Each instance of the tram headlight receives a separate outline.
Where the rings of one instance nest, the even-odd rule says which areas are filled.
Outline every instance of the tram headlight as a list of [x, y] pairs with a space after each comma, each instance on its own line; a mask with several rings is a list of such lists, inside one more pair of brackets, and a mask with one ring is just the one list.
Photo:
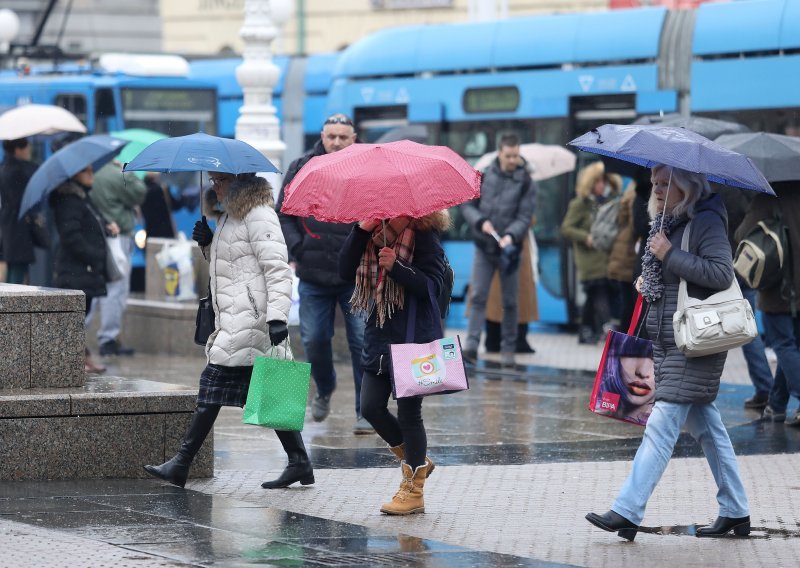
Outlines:
[[144, 229], [140, 229], [135, 233], [134, 238], [134, 242], [136, 246], [140, 249], [144, 250], [145, 248], [147, 238], [147, 234]]

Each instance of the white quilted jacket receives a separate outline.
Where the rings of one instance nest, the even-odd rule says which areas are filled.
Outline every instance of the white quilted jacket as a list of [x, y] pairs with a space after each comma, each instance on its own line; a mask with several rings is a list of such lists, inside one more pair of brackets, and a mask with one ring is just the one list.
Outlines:
[[204, 251], [210, 262], [211, 289], [215, 314], [215, 330], [205, 345], [208, 363], [228, 366], [251, 366], [257, 356], [266, 355], [270, 348], [267, 322], [275, 320], [287, 322], [291, 304], [292, 274], [289, 266], [287, 249], [277, 215], [272, 206], [271, 192], [265, 180], [256, 177], [256, 181], [232, 183], [224, 206], [226, 211], [218, 219], [212, 243]]

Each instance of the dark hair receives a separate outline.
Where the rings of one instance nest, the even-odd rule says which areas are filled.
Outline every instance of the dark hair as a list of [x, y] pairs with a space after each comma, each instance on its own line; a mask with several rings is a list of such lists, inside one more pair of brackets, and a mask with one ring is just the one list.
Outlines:
[[499, 144], [498, 149], [505, 147], [516, 147], [520, 145], [519, 137], [515, 134], [509, 133], [501, 136]]
[[324, 121], [323, 126], [327, 125], [336, 124], [340, 124], [348, 126], [354, 127], [353, 121], [347, 115], [340, 113], [335, 114], [331, 115]]
[[11, 155], [13, 155], [14, 151], [18, 149], [23, 149], [27, 147], [29, 143], [28, 138], [19, 138], [21, 139], [7, 140], [3, 140], [2, 145], [4, 153]]

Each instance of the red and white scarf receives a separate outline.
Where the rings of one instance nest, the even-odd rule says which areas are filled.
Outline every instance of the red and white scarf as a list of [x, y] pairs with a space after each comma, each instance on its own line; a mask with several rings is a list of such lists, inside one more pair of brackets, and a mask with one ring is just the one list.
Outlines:
[[391, 318], [395, 310], [404, 308], [404, 288], [385, 274], [378, 264], [377, 251], [385, 246], [391, 247], [395, 251], [397, 259], [410, 264], [413, 259], [415, 232], [410, 226], [410, 220], [406, 218], [396, 218], [385, 224], [381, 224], [374, 230], [362, 256], [356, 275], [356, 282], [354, 291], [350, 301], [353, 312], [370, 313], [372, 309], [377, 309], [377, 327], [383, 327], [386, 321]]

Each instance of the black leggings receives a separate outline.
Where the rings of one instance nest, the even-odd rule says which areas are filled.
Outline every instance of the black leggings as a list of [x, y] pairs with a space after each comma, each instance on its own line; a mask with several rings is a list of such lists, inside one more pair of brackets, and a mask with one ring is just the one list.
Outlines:
[[405, 461], [413, 469], [424, 464], [427, 450], [427, 439], [421, 412], [422, 398], [405, 398], [397, 400], [398, 408], [398, 417], [391, 414], [388, 409], [388, 401], [393, 389], [388, 376], [380, 376], [364, 371], [361, 389], [361, 408], [362, 416], [373, 426], [380, 437], [392, 447], [405, 443]]

